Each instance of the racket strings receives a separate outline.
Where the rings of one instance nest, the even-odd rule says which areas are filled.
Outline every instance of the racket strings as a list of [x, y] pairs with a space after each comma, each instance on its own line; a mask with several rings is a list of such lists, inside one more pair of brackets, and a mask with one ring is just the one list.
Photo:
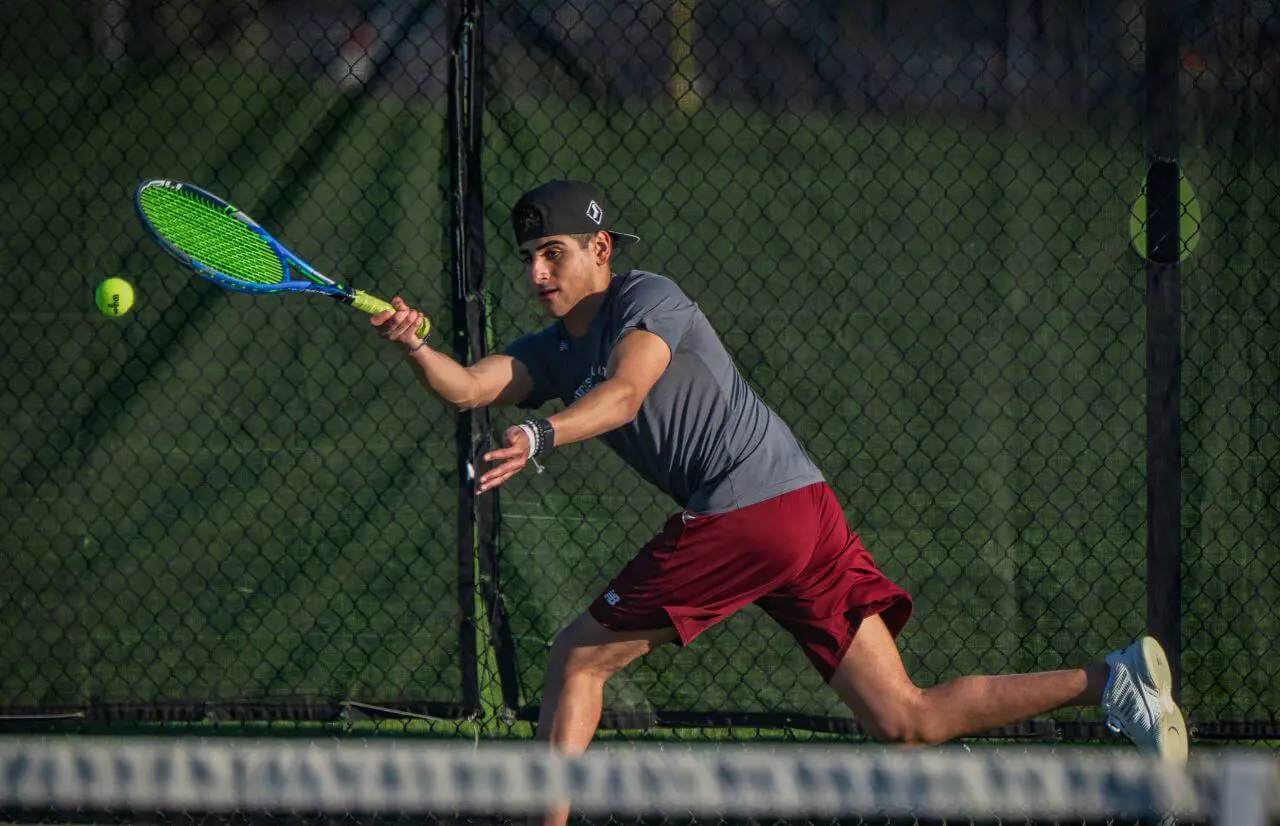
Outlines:
[[247, 282], [268, 285], [281, 283], [284, 279], [284, 268], [280, 259], [269, 244], [256, 232], [218, 207], [192, 194], [165, 188], [155, 187], [142, 192], [139, 201], [146, 218], [161, 236], [197, 263], [225, 276]]

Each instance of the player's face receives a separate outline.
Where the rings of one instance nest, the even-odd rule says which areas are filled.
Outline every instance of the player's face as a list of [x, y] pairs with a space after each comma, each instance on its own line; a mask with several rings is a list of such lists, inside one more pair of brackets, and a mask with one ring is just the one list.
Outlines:
[[597, 241], [593, 240], [584, 247], [577, 238], [565, 234], [535, 239], [520, 246], [520, 253], [526, 275], [541, 306], [553, 318], [562, 319], [584, 298], [600, 290], [600, 269], [597, 265], [598, 252]]

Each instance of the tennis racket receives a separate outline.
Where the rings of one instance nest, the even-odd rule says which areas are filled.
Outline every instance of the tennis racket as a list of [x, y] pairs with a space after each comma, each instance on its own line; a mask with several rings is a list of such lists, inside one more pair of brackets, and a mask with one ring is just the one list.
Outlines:
[[[225, 288], [243, 293], [262, 294], [292, 291], [327, 295], [371, 315], [394, 308], [389, 303], [364, 292], [339, 283], [324, 275], [286, 248], [251, 218], [231, 204], [192, 184], [169, 180], [145, 180], [138, 186], [135, 197], [135, 209], [142, 224], [165, 251], [196, 273]], [[430, 320], [424, 317], [416, 332], [424, 340], [430, 331]]]

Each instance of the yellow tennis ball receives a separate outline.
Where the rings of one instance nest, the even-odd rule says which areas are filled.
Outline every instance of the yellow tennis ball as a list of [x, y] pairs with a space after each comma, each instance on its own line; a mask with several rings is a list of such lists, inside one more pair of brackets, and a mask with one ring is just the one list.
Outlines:
[[123, 278], [114, 277], [103, 280], [98, 286], [95, 293], [95, 302], [102, 313], [109, 317], [120, 317], [129, 311], [134, 301], [134, 290], [131, 284]]
[[[1185, 261], [1195, 249], [1200, 238], [1203, 221], [1202, 209], [1195, 192], [1185, 175], [1180, 175], [1180, 192], [1181, 208], [1179, 225], [1180, 247], [1180, 260]], [[1145, 185], [1145, 181], [1131, 210], [1129, 226], [1132, 244], [1139, 255], [1145, 258], [1147, 254], [1147, 207]]]

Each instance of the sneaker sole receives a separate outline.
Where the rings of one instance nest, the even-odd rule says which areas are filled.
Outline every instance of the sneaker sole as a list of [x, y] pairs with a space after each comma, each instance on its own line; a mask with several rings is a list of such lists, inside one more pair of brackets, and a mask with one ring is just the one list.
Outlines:
[[1172, 696], [1172, 676], [1164, 650], [1157, 640], [1146, 636], [1142, 641], [1141, 649], [1142, 653], [1141, 663], [1145, 672], [1142, 676], [1157, 690], [1160, 702], [1161, 728], [1156, 737], [1157, 753], [1162, 760], [1179, 764], [1186, 764], [1189, 746], [1186, 724], [1183, 715]]

